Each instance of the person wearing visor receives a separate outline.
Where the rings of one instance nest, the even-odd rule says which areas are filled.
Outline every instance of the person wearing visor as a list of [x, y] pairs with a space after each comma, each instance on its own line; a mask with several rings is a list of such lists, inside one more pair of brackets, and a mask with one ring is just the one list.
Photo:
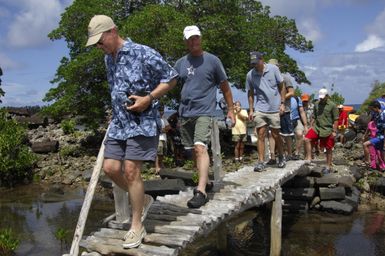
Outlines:
[[160, 119], [157, 107], [159, 105], [157, 99], [161, 97], [176, 85], [177, 72], [164, 60], [160, 54], [150, 47], [135, 43], [128, 38], [124, 39], [119, 35], [117, 27], [109, 16], [101, 15], [95, 15], [90, 21], [88, 28], [88, 40], [85, 46], [95, 46], [103, 51], [105, 55], [105, 64], [107, 71], [107, 78], [111, 96], [112, 116], [105, 142], [105, 146], [103, 168], [107, 176], [117, 185], [128, 193], [132, 211], [132, 219], [130, 229], [124, 237], [123, 248], [132, 248], [140, 245], [146, 232], [142, 223], [153, 201], [152, 197], [144, 194], [144, 187], [140, 172], [144, 161], [152, 161], [156, 159], [160, 128]]
[[227, 117], [231, 120], [233, 127], [235, 122], [232, 93], [225, 70], [219, 58], [212, 54], [207, 52], [202, 49], [202, 37], [200, 29], [197, 26], [193, 25], [184, 27], [183, 38], [188, 50], [188, 54], [180, 58], [176, 63], [174, 67], [179, 74], [179, 79], [182, 85], [179, 113], [180, 118], [182, 143], [186, 150], [192, 150], [199, 175], [198, 187], [194, 189], [193, 196], [187, 203], [188, 208], [198, 208], [205, 204], [208, 200], [206, 190], [212, 187], [208, 179], [209, 166], [210, 162], [208, 150], [212, 129], [211, 125], [216, 108], [216, 96], [218, 87], [222, 90], [228, 109]]

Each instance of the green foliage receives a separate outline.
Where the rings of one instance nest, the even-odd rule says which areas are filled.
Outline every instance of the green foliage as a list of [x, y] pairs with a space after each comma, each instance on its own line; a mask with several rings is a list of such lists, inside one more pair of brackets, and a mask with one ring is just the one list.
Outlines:
[[61, 147], [59, 151], [60, 156], [65, 157], [69, 156], [78, 157], [82, 154], [82, 150], [79, 146], [75, 145], [66, 145], [62, 147]]
[[62, 228], [58, 228], [54, 234], [55, 238], [60, 241], [61, 245], [62, 248], [64, 246], [62, 245], [67, 245], [69, 243], [70, 239], [70, 231], [68, 229]]
[[199, 176], [198, 172], [194, 172], [192, 176], [192, 181], [196, 184], [198, 184], [199, 180]]
[[32, 153], [26, 145], [27, 138], [25, 129], [14, 120], [9, 120], [6, 118], [6, 114], [4, 110], [0, 110], [0, 183], [10, 186], [25, 178], [31, 178], [31, 169], [36, 161], [37, 159], [36, 155]]
[[175, 167], [175, 162], [173, 157], [166, 156], [163, 158], [163, 162], [165, 166], [166, 167], [171, 168]]
[[0, 232], [0, 255], [7, 256], [14, 255], [14, 252], [17, 248], [20, 242], [11, 229], [1, 229]]
[[184, 164], [183, 168], [185, 169], [192, 170], [194, 168], [195, 164], [195, 162], [191, 160], [186, 160], [184, 163]]
[[71, 119], [66, 119], [61, 122], [61, 127], [65, 135], [66, 134], [72, 134], [76, 131], [75, 127], [76, 123], [75, 120]]
[[374, 81], [371, 92], [370, 92], [368, 97], [363, 103], [360, 108], [359, 113], [363, 113], [363, 112], [368, 110], [368, 107], [369, 103], [385, 94], [385, 83], [381, 83], [378, 81]]
[[[105, 120], [105, 111], [110, 108], [110, 97], [107, 82], [102, 52], [94, 47], [86, 47], [88, 21], [96, 14], [103, 14], [111, 16], [119, 29], [122, 37], [130, 37], [136, 42], [150, 46], [160, 52], [164, 58], [172, 64], [186, 53], [182, 32], [185, 25], [197, 24], [202, 30], [203, 46], [205, 50], [216, 55], [222, 60], [230, 82], [239, 88], [244, 88], [246, 74], [249, 69], [249, 52], [255, 49], [266, 53], [266, 60], [270, 58], [277, 58], [285, 68], [298, 82], [310, 83], [303, 72], [298, 68], [297, 63], [284, 51], [288, 47], [301, 52], [313, 51], [312, 43], [299, 34], [294, 20], [279, 16], [270, 17], [270, 11], [268, 7], [263, 7], [260, 2], [252, 0], [236, 0], [232, 1], [214, 0], [193, 0], [179, 1], [173, 0], [157, 1], [93, 0], [95, 1], [75, 0], [71, 6], [63, 13], [59, 26], [49, 34], [51, 40], [65, 39], [70, 52], [68, 57], [64, 57], [52, 82], [56, 87], [49, 90], [44, 99], [52, 104], [43, 110], [55, 118], [68, 114], [83, 117], [82, 121], [89, 127], [96, 129], [101, 122]], [[162, 100], [164, 104], [175, 109], [179, 103], [181, 86], [177, 86]]]
[[334, 93], [330, 95], [330, 99], [336, 104], [338, 105], [343, 104], [344, 104], [345, 100], [345, 98], [340, 94], [336, 92], [334, 92]]
[[302, 93], [303, 93], [301, 89], [297, 86], [296, 87], [294, 91], [295, 95], [295, 96], [300, 97], [301, 97]]

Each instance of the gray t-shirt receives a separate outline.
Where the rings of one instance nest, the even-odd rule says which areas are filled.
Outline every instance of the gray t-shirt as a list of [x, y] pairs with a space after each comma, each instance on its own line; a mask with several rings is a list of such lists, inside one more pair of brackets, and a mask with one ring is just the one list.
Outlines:
[[[290, 75], [287, 73], [281, 73], [281, 74], [283, 78], [285, 87], [287, 92], [288, 92], [288, 88], [293, 88], [293, 84]], [[287, 99], [285, 99], [285, 112], [291, 112], [291, 97]]]
[[258, 73], [255, 68], [251, 69], [247, 74], [246, 79], [246, 90], [254, 90], [255, 100], [255, 110], [258, 111], [268, 113], [275, 113], [279, 112], [281, 98], [278, 85], [283, 82], [283, 78], [277, 66], [270, 64], [265, 64], [264, 70], [262, 75]]
[[176, 69], [183, 84], [183, 87], [181, 93], [181, 101], [179, 109], [180, 116], [184, 117], [207, 116], [213, 116], [216, 109], [216, 98], [217, 86], [219, 86], [221, 82], [227, 80], [227, 76], [221, 62], [218, 57], [205, 51], [203, 55], [196, 57], [189, 54], [179, 59], [176, 63], [174, 68]]

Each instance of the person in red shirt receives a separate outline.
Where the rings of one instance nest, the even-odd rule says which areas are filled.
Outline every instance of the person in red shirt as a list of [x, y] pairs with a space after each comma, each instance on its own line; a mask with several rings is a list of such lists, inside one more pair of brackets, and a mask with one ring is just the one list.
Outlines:
[[341, 143], [345, 143], [344, 133], [348, 125], [348, 114], [345, 110], [344, 112], [343, 106], [341, 103], [339, 106], [338, 104], [339, 116], [337, 126], [339, 141]]

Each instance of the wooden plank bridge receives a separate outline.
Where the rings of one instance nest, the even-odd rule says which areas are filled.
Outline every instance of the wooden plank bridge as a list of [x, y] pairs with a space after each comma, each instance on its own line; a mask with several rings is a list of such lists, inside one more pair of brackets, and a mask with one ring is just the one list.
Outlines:
[[[111, 255], [112, 254], [142, 256], [172, 256], [177, 255], [189, 244], [198, 238], [207, 235], [215, 229], [223, 227], [226, 222], [236, 217], [241, 213], [249, 209], [263, 205], [273, 201], [271, 221], [271, 242], [270, 255], [280, 255], [281, 251], [282, 192], [281, 185], [298, 174], [305, 165], [305, 161], [289, 161], [285, 169], [269, 168], [263, 172], [254, 172], [252, 166], [246, 166], [236, 171], [224, 174], [221, 167], [218, 129], [214, 129], [212, 148], [214, 162], [213, 166], [215, 179], [213, 192], [208, 193], [209, 203], [198, 209], [189, 209], [185, 203], [193, 196], [192, 187], [175, 195], [158, 196], [151, 207], [144, 223], [147, 233], [142, 243], [138, 248], [126, 249], [122, 248], [123, 238], [129, 227], [130, 215], [127, 193], [114, 185], [115, 213], [105, 220], [105, 227], [86, 237], [81, 236], [88, 211], [83, 215], [83, 209], [88, 200], [86, 196], [79, 219], [70, 254], [64, 254], [74, 256], [79, 254], [79, 245], [88, 251], [81, 254], [85, 256]], [[92, 200], [93, 193], [89, 194]]]
[[[128, 228], [128, 223], [120, 226], [113, 222], [108, 224], [109, 228], [103, 228], [81, 241], [80, 245], [91, 252], [97, 252], [101, 255], [107, 255], [111, 253], [118, 253], [128, 255], [152, 255], [157, 256], [170, 255], [176, 255], [190, 243], [200, 236], [208, 235], [212, 230], [246, 210], [273, 201], [280, 192], [280, 187], [283, 183], [296, 175], [305, 161], [290, 161], [285, 169], [271, 168], [264, 172], [253, 172], [253, 167], [247, 166], [235, 172], [227, 173], [221, 182], [215, 184], [213, 192], [208, 193], [210, 200], [207, 204], [199, 209], [189, 209], [186, 205], [187, 200], [192, 197], [192, 190], [183, 191], [178, 194], [158, 197], [150, 209], [148, 216], [144, 224], [148, 233], [140, 247], [133, 249], [122, 249], [122, 239]], [[126, 228], [126, 230], [119, 229]]]

